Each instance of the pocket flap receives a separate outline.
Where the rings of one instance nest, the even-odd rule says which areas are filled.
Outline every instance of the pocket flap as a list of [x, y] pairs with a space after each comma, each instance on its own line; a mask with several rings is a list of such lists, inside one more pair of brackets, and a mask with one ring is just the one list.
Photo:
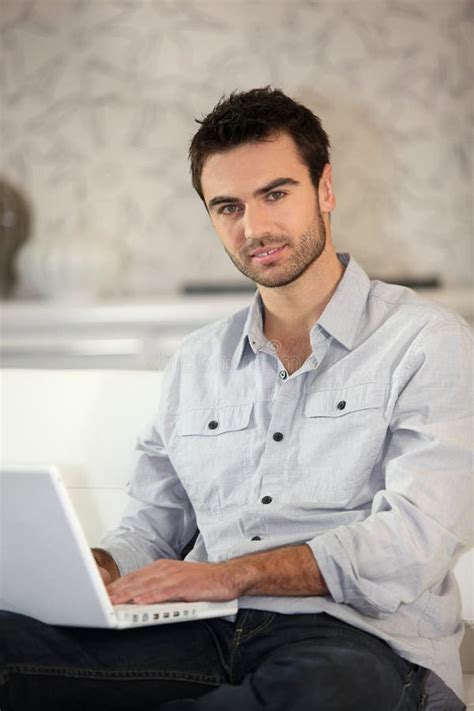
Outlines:
[[219, 406], [212, 408], [202, 408], [184, 411], [178, 417], [177, 426], [177, 430], [180, 435], [216, 436], [222, 433], [232, 431], [237, 431], [245, 428], [249, 425], [251, 413], [253, 406], [252, 402], [246, 404], [226, 406]]
[[311, 392], [307, 396], [304, 412], [306, 417], [339, 417], [344, 416], [352, 412], [382, 407], [384, 400], [384, 388], [373, 384], [364, 384], [364, 385], [335, 389]]

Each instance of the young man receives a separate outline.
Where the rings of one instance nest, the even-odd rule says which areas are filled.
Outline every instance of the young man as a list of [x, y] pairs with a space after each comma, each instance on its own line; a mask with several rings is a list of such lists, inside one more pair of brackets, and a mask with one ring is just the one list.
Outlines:
[[[55, 628], [15, 615], [2, 616], [3, 709], [65, 708], [238, 710], [415, 711], [431, 695], [445, 711], [463, 708], [458, 647], [463, 634], [457, 589], [449, 566], [469, 537], [469, 330], [459, 317], [425, 302], [408, 289], [372, 281], [349, 255], [335, 253], [329, 216], [335, 206], [328, 138], [315, 115], [277, 90], [266, 88], [230, 95], [203, 120], [190, 146], [193, 183], [229, 256], [238, 269], [255, 282], [258, 289], [250, 308], [192, 334], [171, 361], [157, 418], [138, 448], [137, 467], [129, 489], [132, 501], [118, 529], [110, 533], [95, 554], [113, 603], [241, 599], [236, 620], [219, 619], [123, 632]], [[184, 562], [178, 558], [198, 527], [197, 543]]]

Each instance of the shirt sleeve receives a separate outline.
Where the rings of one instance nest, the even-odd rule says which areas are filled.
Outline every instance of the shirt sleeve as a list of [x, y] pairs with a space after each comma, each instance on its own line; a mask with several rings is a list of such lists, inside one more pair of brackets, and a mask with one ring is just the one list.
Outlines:
[[177, 355], [168, 366], [164, 379], [158, 416], [144, 435], [137, 442], [135, 467], [132, 478], [128, 485], [129, 503], [117, 528], [107, 533], [99, 544], [112, 555], [122, 575], [145, 566], [160, 558], [179, 558], [181, 552], [192, 537], [197, 527], [194, 512], [188, 497], [177, 475], [167, 452], [164, 434], [166, 418], [173, 418], [171, 393], [176, 392], [174, 385], [177, 374]]
[[364, 521], [338, 527], [308, 541], [334, 601], [352, 606], [367, 616], [378, 617], [395, 612], [401, 605], [410, 603], [433, 586], [443, 581], [454, 558], [472, 539], [472, 368], [472, 339], [466, 324], [454, 318], [432, 325], [424, 331], [413, 345], [397, 389], [397, 396], [390, 423], [384, 459], [385, 488], [375, 494], [370, 515]]

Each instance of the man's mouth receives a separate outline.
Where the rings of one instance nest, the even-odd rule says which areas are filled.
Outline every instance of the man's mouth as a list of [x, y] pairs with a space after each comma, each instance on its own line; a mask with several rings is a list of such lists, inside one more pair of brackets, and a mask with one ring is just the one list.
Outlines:
[[250, 255], [252, 260], [256, 261], [260, 263], [269, 263], [275, 261], [280, 255], [284, 249], [285, 249], [286, 245], [270, 248], [261, 248], [256, 250]]

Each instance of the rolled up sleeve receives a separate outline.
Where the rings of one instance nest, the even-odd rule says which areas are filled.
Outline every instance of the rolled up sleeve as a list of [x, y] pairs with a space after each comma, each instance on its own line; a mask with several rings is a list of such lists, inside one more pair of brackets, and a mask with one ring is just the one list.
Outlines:
[[182, 550], [192, 537], [196, 529], [196, 519], [189, 499], [178, 477], [168, 454], [163, 433], [167, 419], [172, 418], [173, 407], [172, 394], [174, 390], [173, 383], [176, 376], [176, 359], [171, 360], [165, 376], [159, 410], [157, 417], [146, 433], [137, 441], [135, 469], [128, 485], [129, 503], [117, 528], [107, 533], [101, 542], [101, 546], [111, 554], [116, 562], [122, 575], [145, 566], [160, 558], [179, 558]]
[[430, 325], [413, 345], [400, 382], [395, 385], [397, 394], [390, 421], [389, 434], [383, 460], [385, 487], [374, 496], [370, 515], [365, 520], [330, 530], [308, 541], [334, 601], [352, 606], [367, 616], [380, 617], [394, 612], [402, 605], [412, 602], [428, 589], [444, 579], [455, 555], [472, 541], [472, 368], [472, 338], [466, 326], [455, 318], [450, 321]]

